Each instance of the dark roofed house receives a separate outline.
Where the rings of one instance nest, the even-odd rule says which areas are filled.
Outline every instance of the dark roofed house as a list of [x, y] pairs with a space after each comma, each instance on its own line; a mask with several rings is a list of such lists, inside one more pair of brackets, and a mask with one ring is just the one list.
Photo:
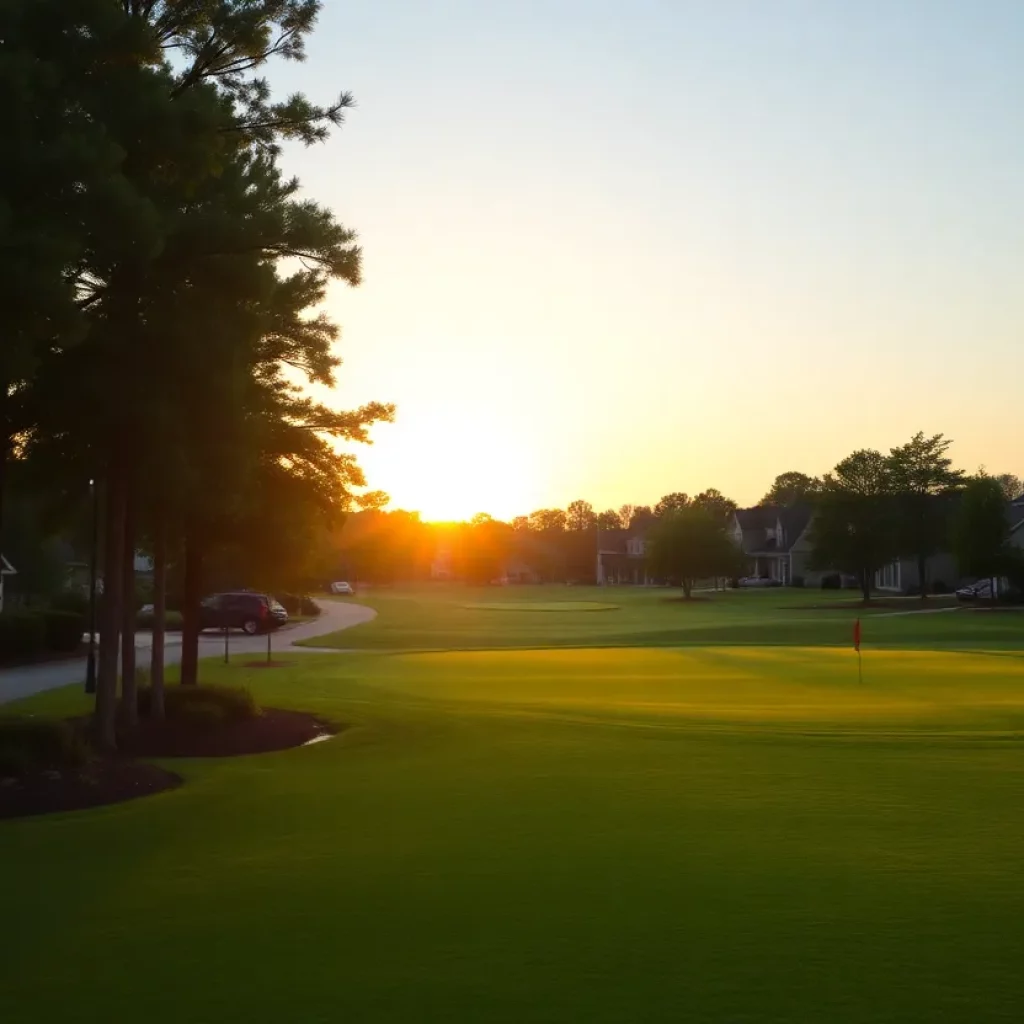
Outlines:
[[798, 577], [811, 584], [819, 582], [821, 574], [812, 572], [808, 567], [811, 546], [809, 529], [812, 518], [811, 505], [801, 504], [788, 507], [778, 506], [762, 506], [737, 510], [733, 517], [732, 532], [734, 540], [748, 558], [751, 574], [767, 577], [788, 585]]
[[1008, 505], [1008, 515], [1010, 526], [1010, 544], [1016, 547], [1024, 549], [1024, 498], [1018, 498]]

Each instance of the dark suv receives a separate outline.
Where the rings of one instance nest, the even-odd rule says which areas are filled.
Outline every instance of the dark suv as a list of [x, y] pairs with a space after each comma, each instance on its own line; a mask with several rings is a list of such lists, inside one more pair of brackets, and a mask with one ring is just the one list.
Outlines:
[[271, 631], [287, 623], [288, 615], [284, 607], [270, 595], [245, 591], [213, 594], [202, 601], [200, 612], [200, 629], [211, 629], [238, 628], [250, 635]]

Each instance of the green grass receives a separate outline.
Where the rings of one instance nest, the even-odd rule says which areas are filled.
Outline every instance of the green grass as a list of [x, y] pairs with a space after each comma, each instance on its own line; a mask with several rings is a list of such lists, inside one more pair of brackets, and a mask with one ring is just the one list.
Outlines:
[[[659, 642], [643, 646], [643, 636], [756, 629], [763, 618], [794, 619], [793, 632], [848, 628], [851, 612], [810, 609], [823, 595], [740, 595], [690, 608], [616, 593], [619, 612], [509, 616], [461, 607], [474, 595], [454, 592], [444, 602], [396, 594], [373, 599], [381, 614], [352, 646], [379, 647], [380, 653], [310, 655], [288, 670], [262, 671], [205, 664], [208, 681], [248, 685], [264, 704], [309, 709], [353, 725], [336, 739], [310, 748], [253, 758], [178, 763], [189, 784], [169, 794], [90, 812], [0, 824], [0, 898], [6, 929], [0, 968], [0, 1020], [64, 1021], [75, 1017], [204, 1024], [268, 1022], [742, 1022], [746, 1024], [860, 1024], [1017, 1021], [1024, 1000], [1024, 658], [1012, 635], [993, 625], [988, 652], [959, 653], [962, 635], [927, 648], [922, 626], [865, 653], [862, 685], [853, 652], [819, 643], [772, 647]], [[25, 704], [44, 715], [84, 709], [80, 693], [60, 690]], [[914, 616], [983, 638], [977, 615]], [[871, 618], [865, 636], [906, 620]], [[535, 599], [589, 600], [576, 588]], [[489, 637], [509, 650], [479, 650]]]
[[[948, 602], [932, 599], [924, 607], [947, 610], [917, 614], [922, 602], [910, 598], [896, 607], [856, 608], [857, 595], [848, 591], [774, 590], [701, 594], [694, 602], [682, 602], [678, 591], [640, 588], [466, 588], [441, 586], [417, 590], [377, 590], [360, 600], [379, 610], [378, 618], [364, 625], [307, 641], [307, 646], [367, 650], [454, 650], [596, 646], [608, 647], [749, 644], [765, 645], [850, 646], [854, 618], [863, 619], [865, 645], [925, 649], [1011, 649], [1024, 645], [1024, 612], [948, 610]], [[617, 604], [598, 615], [589, 610], [554, 614], [498, 614], [483, 605], [508, 595], [507, 600], [546, 609], [558, 600]]]

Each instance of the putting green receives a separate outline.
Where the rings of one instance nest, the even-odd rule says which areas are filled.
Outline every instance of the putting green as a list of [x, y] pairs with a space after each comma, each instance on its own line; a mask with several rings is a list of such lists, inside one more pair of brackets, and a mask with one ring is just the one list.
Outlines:
[[890, 736], [936, 735], [1013, 738], [1024, 737], [1024, 660], [996, 654], [912, 651], [870, 651], [863, 655], [863, 680], [858, 676], [857, 658], [852, 650], [790, 647], [711, 647], [667, 649], [590, 649], [483, 652], [466, 651], [400, 654], [379, 665], [370, 683], [411, 696], [489, 704], [555, 717], [687, 731], [696, 727], [807, 734]]
[[620, 606], [613, 604], [585, 601], [565, 601], [563, 602], [484, 602], [465, 604], [463, 608], [475, 610], [527, 612], [592, 612], [617, 610]]

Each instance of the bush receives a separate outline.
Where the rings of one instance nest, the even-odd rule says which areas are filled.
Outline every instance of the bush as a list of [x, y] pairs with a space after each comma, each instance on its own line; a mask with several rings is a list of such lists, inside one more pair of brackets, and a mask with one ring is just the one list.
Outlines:
[[800, 575], [797, 575], [792, 577], [790, 584], [792, 587], [801, 588], [805, 587], [805, 581], [804, 577]]
[[[219, 709], [221, 722], [247, 720], [259, 715], [259, 710], [250, 692], [243, 688], [208, 685], [191, 686], [173, 685], [165, 687], [165, 711], [168, 719], [192, 719], [194, 705], [214, 705]], [[143, 686], [139, 676], [138, 706], [140, 714], [146, 717], [150, 712], [152, 701], [152, 692], [148, 685]], [[194, 714], [209, 721], [213, 713], [202, 710]]]
[[842, 579], [840, 574], [836, 573], [823, 575], [821, 582], [821, 589], [841, 589], [842, 585]]
[[931, 592], [936, 595], [946, 595], [952, 593], [954, 589], [947, 585], [945, 581], [937, 580], [931, 586]]
[[[165, 613], [165, 630], [170, 631], [181, 631], [183, 623], [183, 618], [181, 613], [176, 611], [167, 610]], [[137, 617], [137, 628], [142, 629], [151, 629], [153, 626], [153, 615], [148, 613], [144, 614], [140, 613]]]
[[311, 598], [307, 596], [302, 596], [300, 604], [299, 614], [303, 616], [316, 617], [321, 614], [321, 610], [318, 604]]
[[276, 598], [285, 609], [289, 615], [297, 615], [302, 614], [301, 610], [303, 598], [301, 596], [291, 593], [283, 593], [275, 596]]
[[0, 662], [6, 662], [34, 658], [44, 653], [46, 642], [46, 628], [44, 620], [39, 613], [23, 609], [16, 609], [0, 614]]
[[39, 770], [76, 768], [85, 763], [89, 755], [89, 749], [83, 737], [67, 721], [40, 719], [29, 716], [12, 716], [0, 716], [0, 776], [11, 776]]
[[46, 650], [55, 652], [68, 653], [77, 651], [81, 645], [86, 626], [86, 617], [79, 612], [51, 609], [40, 613], [44, 624]]
[[87, 592], [76, 590], [63, 590], [51, 598], [50, 603], [51, 608], [58, 611], [72, 612], [87, 616], [89, 609], [89, 597]]
[[222, 705], [211, 700], [200, 700], [196, 699], [184, 703], [173, 717], [177, 720], [186, 722], [200, 729], [211, 729], [224, 724], [231, 720]]

